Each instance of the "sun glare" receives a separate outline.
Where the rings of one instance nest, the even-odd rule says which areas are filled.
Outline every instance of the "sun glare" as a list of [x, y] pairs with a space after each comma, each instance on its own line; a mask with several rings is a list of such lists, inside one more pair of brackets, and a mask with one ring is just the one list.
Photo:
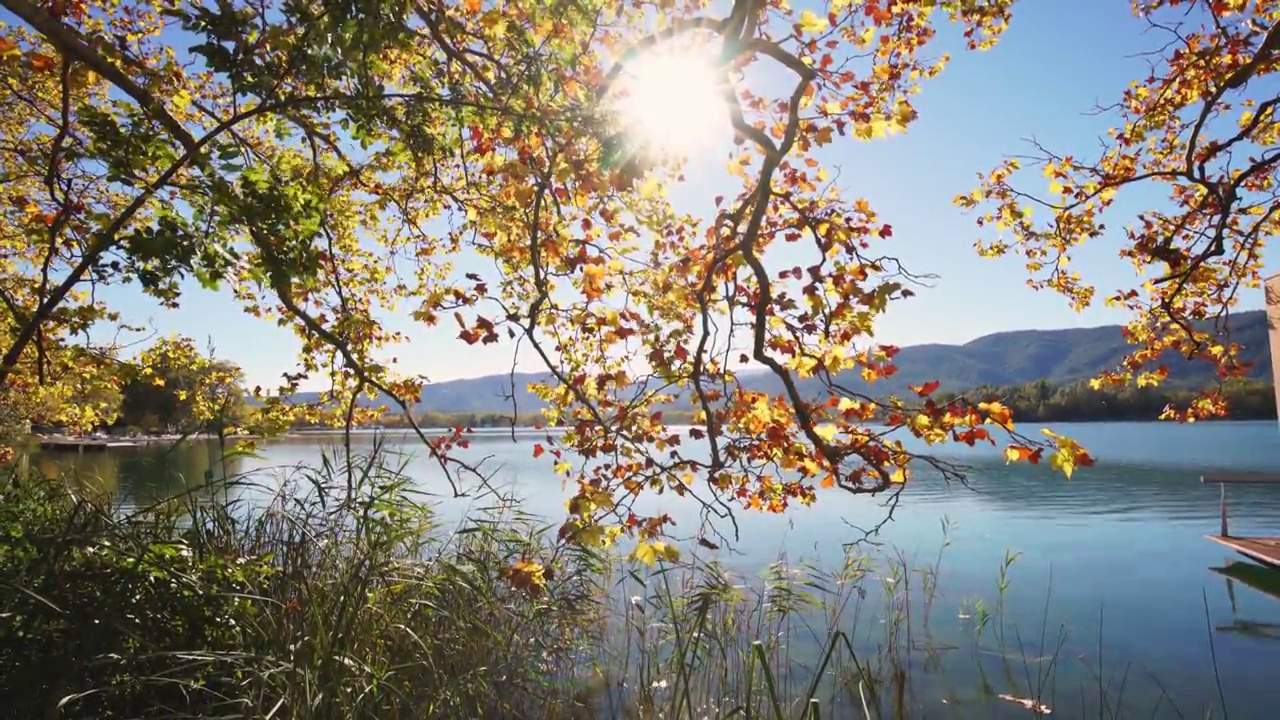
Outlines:
[[716, 53], [706, 43], [692, 46], [658, 46], [628, 61], [619, 83], [620, 93], [616, 109], [638, 151], [663, 156], [693, 156], [718, 146], [732, 136], [728, 107], [724, 97], [726, 78], [723, 70], [716, 66]]

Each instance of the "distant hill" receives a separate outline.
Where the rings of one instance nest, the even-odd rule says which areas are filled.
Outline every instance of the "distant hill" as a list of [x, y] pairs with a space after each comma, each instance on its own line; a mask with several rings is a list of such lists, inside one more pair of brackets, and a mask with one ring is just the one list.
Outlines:
[[[551, 373], [517, 373], [513, 375], [504, 374], [432, 383], [424, 388], [417, 410], [447, 413], [475, 413], [479, 414], [492, 412], [511, 413], [513, 396], [519, 413], [533, 412], [544, 406], [541, 399], [527, 391], [529, 384], [536, 381], [546, 382], [552, 378]], [[302, 392], [295, 395], [295, 400], [302, 403], [313, 402], [319, 398], [319, 393]], [[387, 399], [381, 398], [366, 404], [389, 404]]]
[[[903, 347], [895, 358], [898, 374], [869, 388], [857, 373], [848, 372], [839, 377], [842, 384], [856, 390], [873, 390], [877, 393], [906, 392], [906, 384], [938, 380], [944, 390], [961, 391], [981, 385], [1018, 385], [1044, 379], [1056, 385], [1091, 377], [1103, 369], [1115, 367], [1131, 348], [1125, 341], [1118, 325], [1091, 328], [1013, 331], [990, 334], [961, 345], [929, 344]], [[518, 411], [522, 413], [541, 408], [541, 401], [526, 390], [530, 382], [551, 378], [548, 373], [519, 373], [514, 376], [496, 375], [431, 384], [424, 389], [419, 410], [446, 413], [511, 412], [512, 379]], [[1249, 311], [1231, 316], [1231, 338], [1242, 345], [1244, 358], [1255, 362], [1251, 376], [1267, 380], [1272, 376], [1265, 311]], [[1165, 359], [1170, 371], [1169, 382], [1180, 385], [1203, 385], [1213, 379], [1212, 368], [1203, 362], [1192, 363], [1175, 354]], [[781, 385], [772, 374], [762, 371], [742, 375], [743, 386], [758, 390], [780, 393]], [[820, 391], [816, 380], [801, 381], [801, 390], [809, 395]], [[315, 400], [313, 393], [300, 393], [299, 401]]]
[[[1124, 339], [1119, 325], [1088, 328], [1008, 331], [983, 336], [962, 345], [931, 344], [903, 347], [894, 359], [898, 372], [890, 378], [874, 383], [876, 393], [907, 392], [906, 384], [938, 380], [944, 390], [963, 391], [980, 385], [1009, 386], [1044, 380], [1055, 386], [1095, 376], [1101, 370], [1115, 367], [1133, 349]], [[1272, 376], [1265, 311], [1250, 311], [1232, 315], [1230, 325], [1231, 339], [1243, 347], [1243, 358], [1254, 362], [1251, 377], [1269, 380]], [[1174, 352], [1162, 359], [1170, 371], [1168, 382], [1175, 385], [1203, 386], [1215, 379], [1213, 368], [1203, 361], [1191, 362]], [[871, 389], [857, 373], [843, 373], [840, 380], [849, 389]], [[777, 393], [781, 386], [775, 378], [761, 377], [763, 388]], [[806, 392], [818, 392], [815, 381], [804, 385]]]

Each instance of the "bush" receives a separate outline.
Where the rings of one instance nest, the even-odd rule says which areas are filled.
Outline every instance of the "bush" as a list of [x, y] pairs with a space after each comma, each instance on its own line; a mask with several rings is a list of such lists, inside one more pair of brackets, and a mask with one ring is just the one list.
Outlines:
[[[306, 717], [310, 718], [525, 717], [577, 712], [579, 655], [598, 641], [601, 559], [583, 552], [553, 549], [538, 523], [501, 503], [455, 532], [445, 532], [377, 449], [346, 467], [328, 461], [318, 470], [302, 472], [276, 490], [268, 504], [250, 513], [245, 503], [224, 496], [213, 502], [173, 501], [126, 518], [113, 515], [106, 503], [76, 496], [62, 484], [10, 477], [0, 500], [0, 630], [0, 692], [14, 717]], [[535, 557], [547, 569], [545, 592], [514, 588], [508, 568]], [[346, 494], [347, 472], [355, 477], [354, 492]]]

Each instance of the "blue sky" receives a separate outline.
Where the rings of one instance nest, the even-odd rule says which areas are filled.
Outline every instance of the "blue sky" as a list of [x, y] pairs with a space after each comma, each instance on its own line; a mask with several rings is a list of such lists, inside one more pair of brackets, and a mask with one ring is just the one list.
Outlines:
[[[907, 133], [869, 144], [844, 139], [830, 157], [842, 170], [842, 184], [871, 201], [883, 220], [893, 225], [894, 238], [884, 251], [896, 254], [912, 272], [940, 275], [933, 287], [893, 306], [878, 328], [877, 340], [905, 345], [933, 342], [958, 343], [1001, 330], [1087, 326], [1123, 322], [1126, 315], [1100, 306], [1077, 315], [1060, 296], [1029, 290], [1022, 264], [1015, 258], [991, 260], [978, 257], [972, 247], [980, 230], [950, 202], [953, 195], [973, 188], [977, 172], [988, 170], [1005, 156], [1030, 150], [1023, 139], [1032, 136], [1056, 151], [1087, 157], [1097, 154], [1097, 139], [1109, 125], [1107, 119], [1085, 114], [1096, 104], [1114, 102], [1129, 82], [1145, 73], [1145, 63], [1133, 53], [1158, 47], [1162, 40], [1130, 14], [1128, 0], [1032, 0], [1018, 4], [1009, 30], [994, 50], [982, 53], [954, 52], [950, 66], [914, 99], [920, 116]], [[228, 294], [209, 293], [192, 284], [179, 311], [166, 311], [129, 290], [116, 290], [110, 297], [133, 321], [151, 322], [160, 333], [183, 333], [201, 341], [211, 337], [219, 355], [240, 362], [251, 385], [275, 386], [281, 373], [293, 369], [298, 343], [290, 331], [243, 314]], [[389, 323], [409, 333], [413, 344], [397, 352], [400, 370], [424, 373], [436, 381], [504, 372], [511, 368], [511, 346], [468, 347], [456, 339], [456, 327], [422, 330], [406, 317], [390, 318]], [[1132, 282], [1132, 267], [1115, 256], [1120, 239], [1103, 238], [1077, 256], [1076, 269], [1097, 286], [1100, 296]], [[1107, 224], [1118, 234], [1128, 218], [1116, 212]], [[693, 186], [683, 192], [714, 197], [716, 188]], [[1247, 308], [1262, 307], [1261, 292], [1244, 300]], [[537, 369], [532, 357], [521, 358], [520, 367]]]

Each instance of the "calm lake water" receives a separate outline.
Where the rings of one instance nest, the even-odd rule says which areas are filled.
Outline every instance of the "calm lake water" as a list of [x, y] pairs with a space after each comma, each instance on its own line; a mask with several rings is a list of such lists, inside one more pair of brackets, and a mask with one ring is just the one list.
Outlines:
[[[1028, 654], [1035, 657], [1045, 625], [1051, 653], [1060, 628], [1065, 628], [1054, 699], [1044, 698], [1059, 717], [1078, 717], [1082, 691], [1097, 701], [1099, 656], [1112, 698], [1118, 693], [1145, 717], [1180, 717], [1160, 696], [1164, 688], [1185, 717], [1222, 717], [1210, 644], [1215, 652], [1229, 718], [1279, 718], [1280, 706], [1280, 599], [1228, 580], [1212, 570], [1240, 560], [1203, 537], [1218, 531], [1218, 487], [1199, 483], [1201, 473], [1219, 471], [1280, 471], [1280, 427], [1274, 422], [1181, 425], [1158, 423], [1052, 424], [1054, 430], [1077, 439], [1099, 459], [1096, 467], [1079, 471], [1071, 482], [1043, 467], [1007, 465], [993, 449], [943, 449], [972, 465], [970, 488], [948, 485], [926, 475], [917, 477], [903, 493], [893, 519], [879, 538], [920, 563], [933, 563], [943, 542], [943, 517], [951, 523], [932, 623], [942, 634], [972, 633], [972, 602], [994, 603], [999, 572], [1007, 553], [1021, 553], [1009, 572], [1006, 619], [1011, 637], [1016, 626]], [[781, 555], [833, 562], [886, 513], [879, 500], [824, 490], [813, 507], [797, 507], [785, 516], [739, 513], [740, 540], [717, 554], [733, 567], [750, 575]], [[190, 446], [166, 452], [155, 448], [98, 454], [37, 453], [29, 459], [50, 474], [73, 467], [85, 481], [112, 491], [126, 504], [145, 504], [201, 483], [213, 455], [206, 447]], [[488, 456], [497, 481], [526, 499], [526, 509], [558, 522], [566, 495], [546, 460], [532, 458], [532, 446], [540, 434], [476, 433], [470, 452], [476, 458]], [[1280, 534], [1280, 485], [1232, 487], [1228, 494], [1233, 534]], [[317, 461], [321, 447], [337, 438], [293, 437], [261, 445], [257, 458], [238, 460], [236, 470], [288, 467]], [[406, 436], [390, 435], [393, 444], [412, 456], [409, 472], [428, 490], [447, 492], [435, 468]], [[977, 713], [959, 710], [963, 696], [933, 705], [940, 717], [1029, 717], [1030, 712], [1009, 702]], [[674, 515], [682, 531], [697, 525], [696, 508], [687, 500], [666, 496], [647, 500], [646, 509], [659, 508]], [[950, 686], [975, 688], [981, 669], [959, 659], [946, 665]], [[441, 511], [455, 517], [468, 510], [467, 500], [440, 499]], [[1026, 672], [1020, 656], [1012, 669], [1019, 675]]]

